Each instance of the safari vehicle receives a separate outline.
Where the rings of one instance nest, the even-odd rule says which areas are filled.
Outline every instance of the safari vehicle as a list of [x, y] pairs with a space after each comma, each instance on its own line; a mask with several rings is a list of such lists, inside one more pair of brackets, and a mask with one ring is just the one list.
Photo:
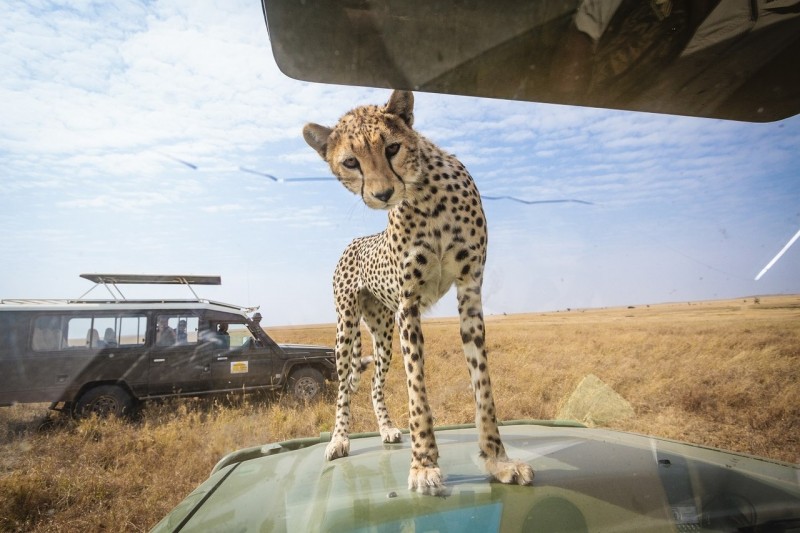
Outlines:
[[[762, 122], [796, 115], [800, 106], [800, 81], [796, 64], [800, 46], [800, 14], [797, 2], [584, 1], [408, 2], [263, 0], [262, 4], [277, 65], [287, 76], [306, 81], [415, 90]], [[222, 459], [207, 480], [155, 527], [154, 531], [583, 531], [800, 531], [800, 466], [661, 439], [555, 421], [523, 421], [501, 424], [501, 433], [510, 455], [528, 461], [537, 473], [532, 488], [493, 483], [477, 465], [475, 426], [437, 428], [437, 438], [448, 491], [444, 498], [421, 495], [406, 489], [410, 441], [385, 445], [378, 434], [351, 435], [351, 455], [326, 463], [323, 452], [331, 434], [239, 450]], [[601, 11], [606, 24], [588, 12]], [[584, 25], [595, 23], [588, 37]]]
[[[190, 289], [193, 284], [220, 285], [221, 279], [214, 276], [159, 276], [103, 274], [81, 274], [84, 278], [107, 287], [113, 298], [102, 300], [0, 300], [0, 406], [32, 402], [52, 402], [52, 408], [80, 415], [91, 413], [123, 415], [132, 411], [138, 402], [149, 399], [261, 390], [288, 390], [298, 399], [309, 400], [320, 394], [334, 367], [332, 350], [321, 346], [279, 345], [260, 326], [261, 315], [253, 309], [197, 298], [182, 300], [130, 300], [122, 298], [116, 284], [184, 284]], [[110, 288], [116, 287], [119, 297]]]

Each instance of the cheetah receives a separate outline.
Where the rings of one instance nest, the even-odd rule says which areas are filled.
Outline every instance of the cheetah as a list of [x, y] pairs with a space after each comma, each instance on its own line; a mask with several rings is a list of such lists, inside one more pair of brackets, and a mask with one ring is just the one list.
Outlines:
[[481, 291], [487, 244], [487, 228], [480, 195], [467, 169], [452, 155], [448, 154], [413, 129], [413, 93], [395, 90], [385, 106], [365, 105], [346, 113], [333, 129], [312, 123], [303, 128], [304, 139], [328, 164], [339, 181], [371, 208], [388, 211], [388, 226], [382, 233], [355, 239], [344, 252], [335, 269], [333, 286], [337, 317], [335, 352], [338, 387], [335, 427], [325, 453], [327, 461], [349, 455], [350, 400], [367, 362], [361, 359], [360, 323], [362, 318], [373, 340], [374, 375], [372, 382], [372, 401], [382, 439], [386, 443], [401, 442], [401, 432], [392, 422], [384, 400], [384, 383], [391, 359], [394, 322], [398, 326], [401, 350], [407, 377], [409, 417], [412, 456], [408, 484], [410, 490], [428, 494], [442, 494], [445, 489], [424, 378], [421, 315], [456, 284], [461, 337], [475, 399], [480, 453], [489, 474], [499, 482], [524, 485], [531, 484], [535, 473], [527, 463], [508, 459], [498, 429], [488, 367]]

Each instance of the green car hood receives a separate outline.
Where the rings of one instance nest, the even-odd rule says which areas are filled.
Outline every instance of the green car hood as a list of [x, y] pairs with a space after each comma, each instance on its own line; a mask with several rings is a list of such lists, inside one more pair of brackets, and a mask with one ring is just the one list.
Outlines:
[[341, 531], [451, 531], [455, 532], [530, 531], [793, 531], [800, 526], [800, 466], [633, 434], [590, 428], [567, 422], [518, 421], [501, 424], [501, 434], [509, 456], [528, 462], [537, 471], [533, 486], [510, 486], [491, 481], [482, 468], [474, 426], [437, 428], [440, 462], [448, 489], [445, 496], [429, 496], [410, 492], [406, 486], [411, 453], [407, 435], [401, 444], [383, 444], [378, 434], [351, 435], [350, 456], [329, 462], [323, 458], [329, 435], [246, 449], [223, 457], [208, 479], [161, 521], [152, 531], [268, 531], [272, 532]]

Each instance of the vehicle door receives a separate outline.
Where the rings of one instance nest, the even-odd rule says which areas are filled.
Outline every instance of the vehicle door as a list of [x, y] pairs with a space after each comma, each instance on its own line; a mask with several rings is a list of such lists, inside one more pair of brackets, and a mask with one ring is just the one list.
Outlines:
[[199, 319], [195, 314], [177, 311], [156, 313], [153, 327], [150, 332], [150, 342], [148, 384], [148, 391], [152, 396], [201, 392], [209, 388], [210, 369], [208, 357], [198, 340], [198, 329]]
[[228, 323], [212, 325], [213, 333], [216, 337], [212, 357], [212, 387], [216, 390], [240, 390], [244, 388], [267, 387], [280, 382], [281, 363], [278, 353], [270, 347], [261, 346], [255, 340], [245, 323]]
[[90, 316], [70, 316], [66, 325], [68, 350], [60, 355], [69, 357], [71, 371], [77, 376], [70, 385], [71, 393], [77, 393], [85, 383], [116, 381], [126, 383], [137, 396], [146, 393], [146, 381], [148, 368], [146, 338], [148, 319], [146, 313], [118, 313], [109, 311], [94, 313]]
[[8, 311], [0, 313], [0, 407], [17, 403], [36, 401], [47, 401], [53, 393], [44, 391], [42, 376], [46, 376], [48, 371], [47, 366], [39, 363], [29, 349], [29, 340], [31, 323], [36, 314], [25, 312]]

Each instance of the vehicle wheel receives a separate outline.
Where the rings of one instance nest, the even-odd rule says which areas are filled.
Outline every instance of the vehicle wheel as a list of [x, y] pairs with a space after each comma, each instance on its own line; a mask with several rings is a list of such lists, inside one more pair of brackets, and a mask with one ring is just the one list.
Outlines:
[[76, 417], [82, 418], [95, 414], [99, 417], [115, 416], [120, 417], [131, 415], [135, 406], [135, 400], [127, 391], [120, 387], [115, 385], [101, 385], [87, 390], [78, 400], [75, 405], [74, 412]]
[[289, 390], [295, 398], [301, 401], [311, 401], [320, 395], [323, 390], [324, 384], [324, 378], [321, 372], [314, 368], [308, 367], [304, 367], [296, 370], [290, 375], [289, 382]]

